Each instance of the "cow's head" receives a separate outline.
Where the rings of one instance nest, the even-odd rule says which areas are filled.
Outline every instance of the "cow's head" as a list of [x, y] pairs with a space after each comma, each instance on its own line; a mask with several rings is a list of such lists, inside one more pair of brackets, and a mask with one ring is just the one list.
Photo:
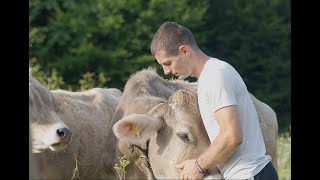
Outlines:
[[118, 139], [122, 140], [124, 139], [132, 144], [142, 147], [146, 144], [146, 141], [150, 140], [148, 148], [148, 155], [153, 172], [157, 179], [175, 179], [180, 178], [175, 166], [185, 160], [196, 158], [208, 147], [210, 142], [202, 122], [199, 111], [197, 101], [196, 92], [193, 91], [179, 90], [172, 95], [168, 100], [155, 106], [152, 110], [145, 114], [132, 114], [125, 117], [120, 120], [113, 126], [113, 130]]
[[59, 116], [55, 111], [53, 101], [53, 97], [51, 93], [42, 85], [35, 79], [29, 75], [29, 120], [31, 132], [32, 140], [32, 150], [35, 154], [49, 149], [53, 151], [59, 151], [65, 149], [71, 140], [71, 133], [68, 127], [64, 124]]

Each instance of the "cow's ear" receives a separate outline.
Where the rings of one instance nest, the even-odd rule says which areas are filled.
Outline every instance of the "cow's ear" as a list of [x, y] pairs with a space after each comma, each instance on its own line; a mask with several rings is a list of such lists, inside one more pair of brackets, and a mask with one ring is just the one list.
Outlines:
[[154, 133], [156, 133], [158, 129], [160, 129], [162, 122], [160, 119], [155, 117], [151, 115], [139, 114], [132, 114], [121, 119], [116, 123], [115, 123], [113, 127], [113, 131], [115, 135], [118, 139], [122, 139], [123, 138], [125, 139], [132, 144], [134, 144], [140, 146], [140, 147], [145, 146], [146, 143]]

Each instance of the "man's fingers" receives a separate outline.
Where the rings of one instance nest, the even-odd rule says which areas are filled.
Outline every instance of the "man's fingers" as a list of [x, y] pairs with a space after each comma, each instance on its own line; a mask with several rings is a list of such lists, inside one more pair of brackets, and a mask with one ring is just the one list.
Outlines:
[[177, 164], [176, 167], [178, 169], [182, 170], [184, 167], [184, 163], [179, 163], [181, 164]]
[[181, 173], [180, 178], [181, 180], [185, 180], [183, 173], [182, 175]]

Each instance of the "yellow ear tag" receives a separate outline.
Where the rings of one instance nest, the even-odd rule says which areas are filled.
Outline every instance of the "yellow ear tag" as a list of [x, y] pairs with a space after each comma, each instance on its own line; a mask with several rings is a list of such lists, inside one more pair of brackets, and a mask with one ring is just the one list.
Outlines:
[[132, 133], [138, 136], [139, 138], [141, 134], [141, 128], [140, 130], [139, 126], [135, 125], [133, 125]]

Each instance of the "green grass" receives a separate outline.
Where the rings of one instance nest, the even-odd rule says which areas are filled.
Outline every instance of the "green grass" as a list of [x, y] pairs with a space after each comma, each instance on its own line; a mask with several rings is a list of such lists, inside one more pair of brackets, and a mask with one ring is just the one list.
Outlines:
[[291, 137], [289, 133], [283, 133], [285, 134], [280, 134], [277, 141], [278, 153], [278, 170], [279, 180], [284, 180], [291, 179]]

